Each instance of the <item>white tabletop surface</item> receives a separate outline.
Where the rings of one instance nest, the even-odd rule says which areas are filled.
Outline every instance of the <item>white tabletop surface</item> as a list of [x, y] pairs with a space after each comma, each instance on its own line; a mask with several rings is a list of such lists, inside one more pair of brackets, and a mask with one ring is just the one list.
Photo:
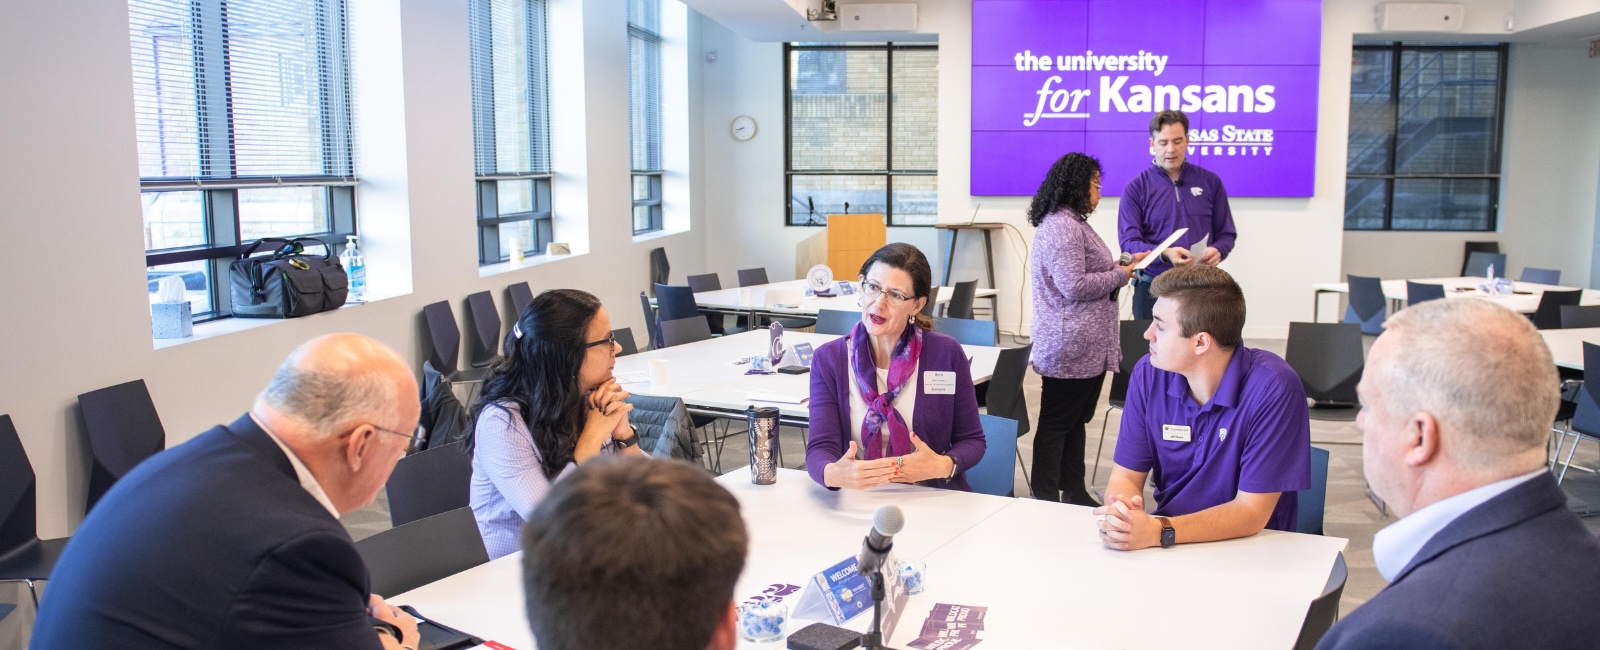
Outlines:
[[1577, 370], [1584, 370], [1583, 342], [1600, 344], [1600, 328], [1574, 328], [1564, 329], [1539, 330], [1541, 335], [1550, 349], [1556, 365], [1560, 367]]
[[[807, 315], [814, 316], [822, 309], [850, 311], [860, 311], [859, 294], [851, 295], [836, 294], [830, 297], [805, 297], [806, 284], [804, 280], [792, 280], [741, 288], [730, 288], [693, 294], [697, 305], [707, 308], [740, 311], [758, 310], [764, 313]], [[941, 304], [949, 302], [953, 294], [953, 287], [938, 287], [934, 302]], [[997, 290], [979, 288], [975, 297], [986, 297], [996, 295]], [[853, 283], [859, 293], [859, 283]]]
[[[735, 359], [768, 352], [770, 336], [766, 330], [756, 330], [617, 358], [614, 370], [623, 380], [623, 388], [634, 394], [682, 397], [688, 406], [739, 411], [754, 403], [779, 407], [783, 416], [808, 418], [808, 405], [802, 402], [766, 402], [750, 399], [750, 392], [757, 391], [794, 396], [809, 396], [810, 374], [746, 375], [749, 364], [733, 365]], [[971, 360], [971, 370], [975, 384], [986, 381], [992, 376], [1000, 348], [988, 346], [962, 346]], [[784, 343], [791, 348], [801, 343], [810, 343], [814, 349], [839, 336], [787, 330], [784, 335]], [[667, 359], [667, 384], [656, 385], [647, 381], [628, 381], [642, 374], [649, 376], [651, 359]]]
[[[1409, 280], [1418, 283], [1444, 285], [1446, 298], [1473, 297], [1488, 299], [1520, 313], [1535, 313], [1543, 292], [1547, 290], [1568, 291], [1578, 289], [1572, 287], [1513, 281], [1514, 291], [1529, 293], [1506, 296], [1490, 296], [1477, 288], [1487, 281], [1483, 277], [1456, 277], [1452, 278], [1427, 278]], [[1388, 300], [1403, 301], [1407, 299], [1406, 280], [1382, 280], [1383, 293]], [[1314, 292], [1349, 293], [1348, 284], [1343, 282], [1312, 284]], [[1585, 289], [1580, 302], [1583, 306], [1600, 304], [1600, 291]]]
[[[1246, 539], [1125, 553], [1104, 549], [1096, 537], [1089, 508], [892, 484], [865, 491], [828, 491], [815, 484], [803, 471], [781, 470], [775, 486], [754, 486], [742, 467], [717, 479], [737, 497], [751, 535], [750, 552], [734, 596], [741, 602], [775, 583], [803, 585], [809, 576], [857, 552], [877, 506], [893, 503], [905, 511], [906, 528], [894, 538], [896, 556], [928, 562], [927, 593], [912, 597], [890, 643], [899, 648], [916, 637], [930, 608], [939, 602], [990, 607], [981, 639], [996, 648], [1291, 648], [1311, 599], [1320, 594], [1344, 539], [1267, 531]], [[515, 554], [389, 599], [390, 603], [414, 605], [425, 616], [519, 650], [534, 649], [522, 598], [520, 554]], [[864, 631], [869, 616], [859, 616], [846, 626]], [[813, 621], [792, 619], [791, 632]]]

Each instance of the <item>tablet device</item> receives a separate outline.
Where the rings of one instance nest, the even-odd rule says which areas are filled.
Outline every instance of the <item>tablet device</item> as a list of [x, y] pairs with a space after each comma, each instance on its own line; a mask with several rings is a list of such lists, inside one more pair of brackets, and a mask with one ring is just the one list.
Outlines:
[[1134, 270], [1143, 270], [1160, 258], [1161, 254], [1179, 238], [1187, 232], [1188, 228], [1180, 228], [1174, 232], [1148, 254], [1139, 264], [1134, 267]]

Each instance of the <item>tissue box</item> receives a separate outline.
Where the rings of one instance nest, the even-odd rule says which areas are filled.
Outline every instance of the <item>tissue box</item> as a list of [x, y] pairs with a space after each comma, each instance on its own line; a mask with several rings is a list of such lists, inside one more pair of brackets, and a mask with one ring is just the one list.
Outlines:
[[187, 338], [193, 334], [193, 320], [191, 308], [189, 301], [175, 302], [154, 303], [151, 305], [153, 338], [160, 339]]

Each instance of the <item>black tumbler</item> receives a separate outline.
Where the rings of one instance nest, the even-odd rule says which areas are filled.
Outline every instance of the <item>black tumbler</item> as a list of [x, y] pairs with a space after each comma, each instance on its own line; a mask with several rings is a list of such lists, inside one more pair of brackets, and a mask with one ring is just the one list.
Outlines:
[[777, 479], [779, 410], [773, 407], [761, 407], [751, 406], [746, 410], [748, 426], [751, 477], [754, 484], [763, 485], [775, 484]]

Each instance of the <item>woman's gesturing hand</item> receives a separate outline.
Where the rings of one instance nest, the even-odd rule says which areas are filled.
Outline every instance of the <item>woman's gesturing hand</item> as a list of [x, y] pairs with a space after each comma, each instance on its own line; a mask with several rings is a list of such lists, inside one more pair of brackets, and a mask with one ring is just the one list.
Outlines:
[[856, 460], [857, 442], [851, 441], [847, 450], [836, 462], [828, 464], [824, 469], [824, 482], [828, 487], [858, 489], [867, 489], [888, 482], [894, 478], [898, 469], [892, 458], [882, 458], [874, 460]]
[[952, 460], [932, 450], [912, 432], [911, 439], [914, 450], [911, 454], [895, 458], [896, 463], [902, 465], [898, 474], [890, 480], [899, 483], [913, 483], [933, 479], [942, 479], [950, 477]]

